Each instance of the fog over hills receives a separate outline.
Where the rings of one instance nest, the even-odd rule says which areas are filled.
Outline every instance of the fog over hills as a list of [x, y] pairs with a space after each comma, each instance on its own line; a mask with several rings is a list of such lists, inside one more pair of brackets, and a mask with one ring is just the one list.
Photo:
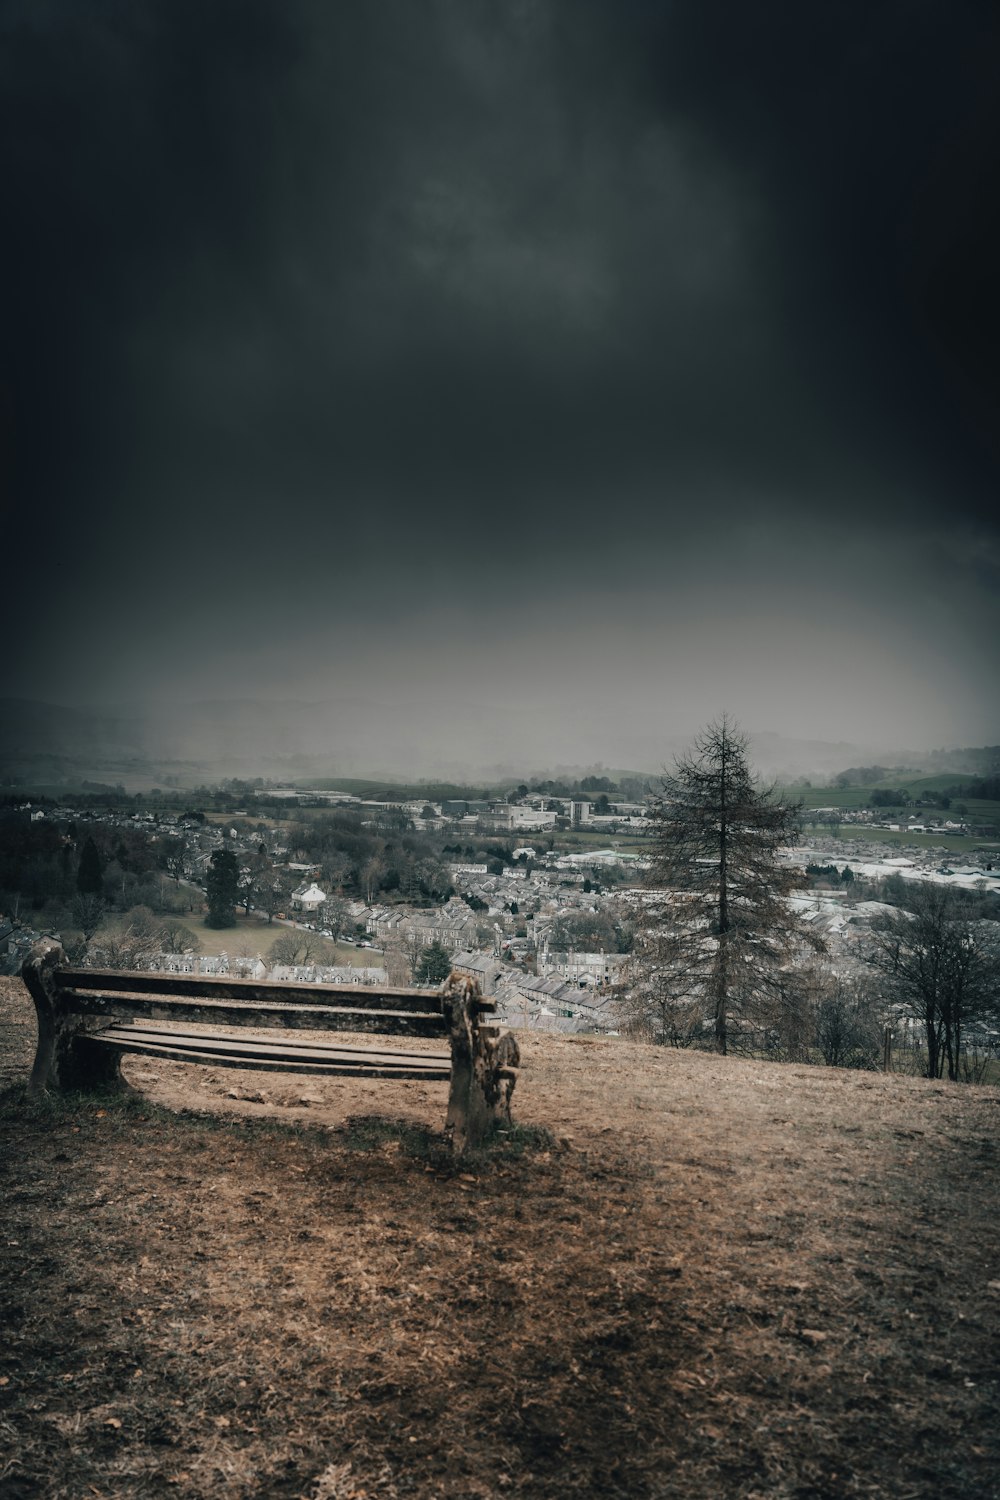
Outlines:
[[[402, 779], [443, 778], [459, 781], [518, 779], [573, 767], [629, 766], [655, 776], [689, 745], [698, 726], [669, 727], [647, 707], [628, 722], [602, 726], [586, 706], [574, 718], [562, 713], [547, 719], [528, 709], [481, 702], [394, 703], [352, 697], [341, 702], [239, 700], [161, 705], [122, 704], [102, 709], [69, 708], [25, 699], [0, 702], [0, 777], [24, 784], [94, 781], [126, 784], [132, 789], [174, 781], [183, 786], [235, 777], [286, 779], [362, 775]], [[762, 774], [788, 780], [803, 776], [821, 781], [852, 765], [872, 763], [973, 771], [977, 766], [959, 750], [946, 755], [878, 744], [798, 738], [750, 727], [753, 761]]]

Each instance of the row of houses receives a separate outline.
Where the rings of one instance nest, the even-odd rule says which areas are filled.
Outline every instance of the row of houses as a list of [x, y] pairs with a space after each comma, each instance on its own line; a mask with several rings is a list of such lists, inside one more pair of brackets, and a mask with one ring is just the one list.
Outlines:
[[578, 984], [554, 975], [537, 976], [509, 971], [497, 983], [494, 992], [498, 1002], [499, 1017], [505, 1024], [522, 1029], [537, 1029], [572, 1034], [587, 1032], [614, 1033], [618, 1031], [617, 997], [612, 990], [581, 989]]
[[411, 937], [426, 946], [439, 941], [450, 953], [470, 947], [470, 938], [474, 943], [481, 920], [462, 899], [453, 897], [440, 907], [425, 909], [394, 906], [376, 906], [368, 909], [367, 926], [369, 933], [380, 943], [390, 942], [394, 939], [404, 940]]

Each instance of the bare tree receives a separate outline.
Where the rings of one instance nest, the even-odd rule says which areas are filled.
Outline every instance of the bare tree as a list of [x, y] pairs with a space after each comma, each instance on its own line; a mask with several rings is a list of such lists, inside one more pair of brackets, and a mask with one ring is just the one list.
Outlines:
[[548, 933], [548, 942], [551, 949], [558, 951], [580, 950], [585, 951], [617, 951], [617, 936], [612, 915], [607, 910], [593, 911], [569, 911], [559, 912], [554, 919]]
[[335, 954], [333, 948], [325, 939], [307, 930], [290, 929], [274, 940], [270, 952], [270, 963], [272, 967], [276, 965], [297, 965], [302, 966], [330, 962]]
[[342, 934], [349, 920], [347, 902], [340, 896], [335, 895], [328, 897], [322, 908], [322, 915], [325, 926], [330, 930], [335, 938]]
[[695, 994], [696, 982], [694, 978], [688, 984], [684, 965], [671, 965], [670, 956], [676, 953], [663, 933], [655, 929], [642, 929], [638, 934], [632, 955], [615, 990], [618, 1011], [623, 1031], [638, 1040], [676, 1047], [686, 1047], [701, 1041], [705, 1031], [703, 1008]]
[[343, 852], [335, 849], [324, 854], [321, 869], [321, 877], [325, 888], [342, 895], [345, 883], [351, 871], [352, 866], [350, 858]]
[[380, 881], [386, 870], [386, 865], [384, 860], [376, 855], [366, 861], [361, 871], [361, 880], [364, 888], [366, 904], [372, 905]]
[[125, 970], [141, 969], [146, 967], [155, 955], [163, 951], [165, 929], [148, 907], [136, 906], [129, 911], [120, 923], [106, 929], [89, 945], [85, 961], [89, 966]]
[[72, 919], [83, 935], [84, 941], [89, 943], [99, 929], [105, 913], [105, 906], [102, 896], [93, 893], [81, 892], [74, 897], [71, 906]]
[[189, 952], [198, 952], [202, 946], [200, 938], [193, 930], [182, 923], [177, 921], [166, 921], [161, 929], [162, 939], [162, 952], [177, 955]]
[[406, 985], [412, 983], [416, 966], [424, 950], [423, 940], [415, 931], [403, 929], [384, 943], [384, 961], [391, 984]]
[[884, 914], [872, 924], [873, 946], [868, 960], [881, 977], [885, 998], [920, 1028], [926, 1048], [926, 1077], [948, 1076], [953, 1082], [963, 1078], [962, 1060], [967, 1026], [996, 1017], [1000, 1011], [1000, 923], [969, 918], [952, 890], [922, 881], [906, 888], [906, 909]]
[[259, 856], [254, 856], [248, 864], [240, 866], [237, 887], [239, 904], [243, 907], [245, 915], [249, 917], [251, 910], [257, 899], [258, 892], [257, 888], [260, 875]]
[[256, 890], [256, 904], [258, 909], [266, 914], [270, 925], [273, 921], [274, 915], [285, 910], [289, 901], [293, 884], [288, 872], [273, 867], [259, 879]]
[[884, 1026], [884, 1013], [867, 991], [858, 989], [839, 976], [819, 975], [811, 993], [814, 1041], [826, 1065], [840, 1068], [875, 1069], [879, 1067], [882, 1056]]
[[385, 942], [383, 950], [383, 964], [386, 970], [389, 984], [397, 986], [405, 986], [412, 983], [413, 964], [414, 959], [407, 950], [406, 941], [397, 937]]
[[183, 877], [187, 852], [187, 844], [185, 838], [181, 837], [168, 837], [163, 840], [161, 846], [161, 854], [163, 866], [172, 877], [176, 884]]
[[421, 887], [432, 900], [442, 900], [452, 888], [450, 873], [441, 861], [433, 858], [420, 860], [416, 867], [416, 874]]

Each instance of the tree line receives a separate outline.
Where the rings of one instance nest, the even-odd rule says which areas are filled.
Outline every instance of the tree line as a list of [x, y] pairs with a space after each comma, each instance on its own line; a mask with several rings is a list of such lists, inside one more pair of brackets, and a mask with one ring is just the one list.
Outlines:
[[790, 899], [812, 874], [845, 878], [832, 867], [801, 873], [778, 855], [797, 840], [801, 805], [785, 801], [755, 777], [748, 756], [748, 739], [726, 715], [710, 725], [662, 781], [652, 804], [653, 855], [642, 921], [634, 940], [635, 962], [620, 1001], [625, 1026], [655, 1042], [806, 1057], [814, 1049], [838, 1065], [871, 1065], [883, 1027], [908, 1024], [920, 1040], [928, 1077], [969, 1078], [969, 1049], [1000, 1026], [1000, 926], [995, 896], [888, 877], [880, 894], [894, 905], [872, 921], [865, 959], [870, 981], [861, 987], [837, 978], [823, 962], [827, 944], [803, 922]]

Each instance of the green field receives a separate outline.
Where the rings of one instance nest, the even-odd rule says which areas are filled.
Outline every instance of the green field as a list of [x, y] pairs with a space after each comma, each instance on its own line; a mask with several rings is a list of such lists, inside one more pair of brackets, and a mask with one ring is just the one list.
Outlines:
[[[193, 933], [200, 943], [195, 954], [217, 955], [224, 951], [231, 957], [252, 957], [258, 955], [266, 961], [274, 942], [284, 935], [294, 935], [296, 929], [280, 922], [268, 923], [263, 919], [239, 915], [236, 927], [220, 929], [207, 927], [203, 914], [189, 913], [175, 919]], [[355, 967], [381, 966], [383, 957], [380, 950], [360, 948], [351, 943], [322, 940], [324, 944], [324, 962]]]
[[[304, 794], [315, 792], [344, 792], [366, 800], [402, 802], [422, 799], [429, 802], [445, 800], [467, 801], [488, 800], [504, 794], [496, 788], [479, 788], [448, 783], [397, 783], [389, 781], [358, 778], [306, 778], [293, 784]], [[505, 787], [517, 784], [510, 781]]]
[[784, 801], [802, 804], [804, 811], [814, 808], [837, 808], [847, 811], [857, 810], [868, 806], [872, 789], [855, 787], [845, 788], [813, 787], [809, 788], [795, 787], [777, 787], [777, 795]]
[[832, 837], [844, 842], [868, 842], [893, 846], [899, 848], [942, 849], [948, 854], [970, 853], [979, 850], [1000, 850], [1000, 835], [995, 841], [989, 838], [968, 836], [946, 836], [939, 834], [923, 834], [866, 827], [865, 825], [847, 824], [832, 828], [826, 825], [806, 823], [806, 832], [826, 838]]
[[[554, 837], [554, 847], [561, 852], [582, 852], [589, 848], [598, 849], [614, 848], [629, 853], [648, 852], [650, 845], [650, 836], [634, 834], [615, 834], [606, 829], [592, 831], [579, 829], [570, 830], [544, 830], [534, 836], [538, 843], [545, 845], [549, 836]], [[526, 832], [524, 842], [528, 844], [532, 843], [532, 835]]]
[[[778, 793], [783, 800], [802, 803], [805, 816], [810, 809], [831, 808], [853, 811], [870, 807], [872, 791], [894, 789], [887, 784], [879, 787], [778, 787]], [[1000, 835], [1000, 801], [969, 797], [954, 797], [948, 810], [929, 807], [924, 809], [909, 809], [927, 817], [945, 816], [975, 824], [994, 825]], [[962, 778], [953, 776], [917, 777], [901, 784], [914, 801], [931, 792], [942, 792]], [[877, 808], [879, 815], [891, 816], [893, 808]], [[967, 810], [958, 815], [956, 810], [959, 804]]]

